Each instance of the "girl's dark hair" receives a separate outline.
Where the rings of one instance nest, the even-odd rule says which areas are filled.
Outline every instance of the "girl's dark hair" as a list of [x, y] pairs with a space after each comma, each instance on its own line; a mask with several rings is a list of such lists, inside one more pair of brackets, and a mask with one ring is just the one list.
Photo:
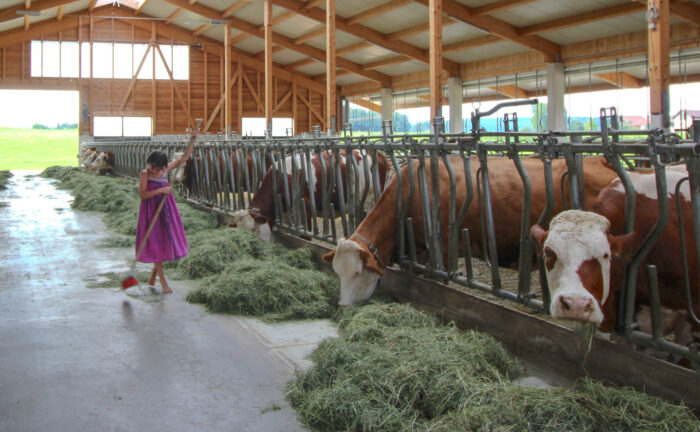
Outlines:
[[164, 152], [155, 150], [147, 158], [146, 163], [154, 166], [158, 168], [163, 168], [167, 167], [168, 163], [168, 157]]

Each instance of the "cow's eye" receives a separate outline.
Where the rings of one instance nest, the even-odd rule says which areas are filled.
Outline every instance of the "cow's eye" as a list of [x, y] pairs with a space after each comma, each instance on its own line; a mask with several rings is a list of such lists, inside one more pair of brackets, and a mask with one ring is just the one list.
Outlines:
[[544, 251], [544, 256], [545, 258], [549, 258], [551, 256], [551, 252], [549, 248], [546, 248]]
[[610, 257], [609, 253], [605, 253], [603, 256], [603, 259], [607, 259], [606, 260], [610, 258]]

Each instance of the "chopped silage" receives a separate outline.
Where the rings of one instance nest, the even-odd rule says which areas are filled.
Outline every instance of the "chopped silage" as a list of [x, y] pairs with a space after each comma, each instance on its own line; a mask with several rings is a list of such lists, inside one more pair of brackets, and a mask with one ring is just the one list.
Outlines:
[[698, 431], [698, 421], [688, 409], [630, 389], [613, 388], [588, 380], [582, 380], [572, 389], [559, 388], [545, 389], [518, 386], [512, 381], [521, 376], [521, 370], [500, 344], [489, 336], [471, 331], [460, 331], [452, 326], [441, 326], [434, 320], [409, 306], [394, 304], [371, 304], [343, 314], [340, 319], [339, 338], [325, 340], [312, 354], [313, 366], [305, 372], [299, 372], [288, 385], [287, 396], [303, 422], [317, 431], [624, 431]]

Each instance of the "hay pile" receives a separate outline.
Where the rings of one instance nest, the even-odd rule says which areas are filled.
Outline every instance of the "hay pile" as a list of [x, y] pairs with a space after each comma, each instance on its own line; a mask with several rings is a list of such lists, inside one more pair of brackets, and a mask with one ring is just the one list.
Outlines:
[[221, 228], [198, 233], [191, 238], [189, 255], [181, 260], [178, 266], [187, 276], [195, 278], [206, 276], [197, 289], [191, 291], [186, 297], [189, 302], [206, 304], [209, 311], [258, 316], [270, 320], [328, 318], [334, 313], [339, 288], [335, 278], [317, 270], [310, 250], [306, 248], [288, 250], [281, 245], [264, 243], [253, 233], [239, 229]]
[[[70, 189], [74, 199], [71, 205], [74, 209], [86, 211], [96, 211], [106, 213], [104, 220], [106, 225], [117, 232], [128, 235], [135, 235], [140, 203], [137, 184], [130, 180], [105, 176], [96, 176], [86, 174], [76, 167], [60, 167], [54, 166], [46, 169], [40, 176], [60, 180], [59, 188]], [[214, 215], [196, 210], [180, 199], [176, 195], [184, 229], [188, 234], [196, 230], [213, 228], [217, 226], [217, 221]]]
[[356, 308], [340, 319], [340, 338], [325, 340], [312, 355], [315, 365], [306, 372], [300, 373], [288, 384], [287, 396], [303, 422], [317, 431], [584, 431], [659, 430], [698, 431], [698, 422], [687, 408], [627, 389], [609, 388], [585, 379], [572, 389], [555, 388], [547, 390], [517, 386], [511, 381], [521, 375], [520, 370], [498, 342], [486, 335], [439, 325], [432, 319], [408, 306], [373, 304], [362, 308]]
[[13, 176], [11, 172], [7, 170], [2, 170], [4, 171], [0, 171], [0, 190], [4, 190], [7, 189], [7, 185], [9, 181], [9, 178]]

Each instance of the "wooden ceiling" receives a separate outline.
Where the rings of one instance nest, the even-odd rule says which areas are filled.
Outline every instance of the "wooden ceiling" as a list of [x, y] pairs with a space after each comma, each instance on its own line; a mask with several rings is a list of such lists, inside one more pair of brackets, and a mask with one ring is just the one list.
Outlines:
[[[543, 70], [546, 62], [561, 61], [567, 66], [583, 63], [594, 63], [610, 59], [646, 55], [644, 46], [646, 1], [610, 0], [442, 0], [443, 18], [442, 77], [459, 76], [466, 81]], [[428, 25], [428, 0], [336, 0], [336, 81], [343, 95], [377, 94], [381, 88], [408, 89], [427, 87], [429, 74]], [[0, 11], [0, 46], [12, 42], [42, 37], [48, 26], [65, 20], [67, 16], [85, 15], [141, 18], [159, 21], [159, 25], [187, 34], [192, 41], [224, 43], [223, 23], [228, 23], [232, 31], [231, 45], [238, 51], [263, 61], [265, 48], [262, 0], [146, 0], [139, 4], [136, 0], [9, 0]], [[324, 0], [272, 0], [272, 58], [275, 66], [319, 82], [325, 81], [325, 33], [326, 13]], [[700, 50], [700, 0], [671, 0], [671, 50]], [[596, 75], [596, 84], [610, 82], [613, 71], [615, 86], [638, 87], [645, 77], [612, 70]], [[498, 91], [505, 96], [515, 90], [504, 87]], [[691, 74], [691, 81], [698, 80], [699, 71]]]

